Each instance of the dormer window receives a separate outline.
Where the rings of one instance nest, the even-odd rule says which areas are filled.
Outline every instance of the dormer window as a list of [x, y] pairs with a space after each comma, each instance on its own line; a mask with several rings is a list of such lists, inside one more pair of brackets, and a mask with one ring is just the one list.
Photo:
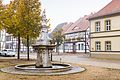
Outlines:
[[75, 30], [80, 29], [78, 28], [80, 27], [76, 26], [72, 29]]

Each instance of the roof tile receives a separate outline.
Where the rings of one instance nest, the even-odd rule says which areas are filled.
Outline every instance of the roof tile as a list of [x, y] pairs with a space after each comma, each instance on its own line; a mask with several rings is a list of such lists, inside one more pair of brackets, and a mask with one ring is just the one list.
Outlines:
[[68, 30], [64, 33], [71, 33], [81, 31], [87, 30], [89, 26], [88, 16], [89, 17], [93, 14], [89, 15], [85, 15], [84, 17], [78, 19], [75, 23], [70, 26], [70, 28], [68, 28]]
[[99, 11], [92, 16], [88, 18], [91, 19], [99, 17], [113, 14], [118, 13], [120, 13], [120, 0], [112, 0], [112, 1]]
[[70, 28], [73, 23], [74, 22], [71, 22], [67, 24], [62, 27], [63, 30], [62, 33], [63, 34]]

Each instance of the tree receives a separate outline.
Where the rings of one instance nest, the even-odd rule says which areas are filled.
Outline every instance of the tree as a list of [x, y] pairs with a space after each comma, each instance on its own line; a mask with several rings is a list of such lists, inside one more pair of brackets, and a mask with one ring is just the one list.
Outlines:
[[[32, 46], [34, 44], [36, 40], [34, 39], [29, 39], [29, 45]], [[22, 39], [22, 44], [27, 47], [27, 39], [23, 38]]]
[[52, 37], [53, 41], [51, 42], [56, 43], [57, 48], [56, 46], [56, 53], [57, 51], [59, 55], [59, 47], [63, 41], [64, 39], [64, 35], [62, 35], [62, 31], [63, 31], [61, 28], [52, 33]]
[[3, 25], [2, 27], [4, 15], [5, 8], [3, 4], [2, 5], [2, 0], [0, 0], [0, 30], [3, 29]]
[[39, 1], [40, 0], [19, 0], [18, 6], [17, 11], [18, 9], [18, 14], [20, 22], [22, 25], [24, 30], [23, 30], [21, 35], [23, 36], [21, 37], [27, 39], [27, 47], [28, 61], [29, 59], [29, 39], [32, 38], [33, 38], [33, 39], [38, 37], [40, 33], [41, 27], [41, 15], [40, 17], [41, 10], [40, 5], [41, 5]]
[[29, 59], [29, 38], [34, 38], [34, 39], [39, 36], [40, 31], [41, 27], [41, 15], [40, 17], [41, 10], [40, 5], [41, 5], [39, 1], [40, 0], [14, 0], [9, 3], [11, 4], [6, 5], [5, 16], [3, 23], [4, 23], [3, 25], [5, 28], [7, 32], [7, 33], [11, 34], [15, 37], [18, 37], [18, 58], [19, 60], [20, 46], [20, 37], [23, 38], [27, 39], [28, 55], [28, 61]]
[[6, 5], [5, 8], [4, 17], [3, 22], [2, 26], [3, 25], [5, 30], [6, 30], [7, 33], [11, 34], [15, 37], [18, 37], [18, 60], [20, 57], [20, 38], [21, 34], [20, 34], [23, 30], [22, 25], [21, 27], [20, 22], [17, 11], [18, 0], [13, 0], [15, 1], [11, 1], [10, 4]]
[[[4, 28], [3, 25], [4, 14], [5, 8], [3, 4], [2, 5], [2, 0], [0, 0], [0, 31]], [[1, 46], [0, 49], [1, 51]], [[0, 40], [2, 39], [0, 36], [1, 39]]]

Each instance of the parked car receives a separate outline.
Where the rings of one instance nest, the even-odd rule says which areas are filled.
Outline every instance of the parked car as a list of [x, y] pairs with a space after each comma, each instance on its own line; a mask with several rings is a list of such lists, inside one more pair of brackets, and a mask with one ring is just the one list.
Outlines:
[[15, 55], [16, 53], [11, 50], [2, 50], [1, 52], [0, 50], [0, 55], [3, 56], [11, 56], [15, 57]]

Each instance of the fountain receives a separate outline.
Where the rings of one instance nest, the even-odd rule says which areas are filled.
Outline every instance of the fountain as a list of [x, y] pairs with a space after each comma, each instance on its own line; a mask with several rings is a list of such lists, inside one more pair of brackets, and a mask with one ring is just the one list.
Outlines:
[[[45, 16], [45, 11], [44, 9], [42, 16], [42, 23], [41, 34], [34, 45], [33, 46], [33, 47], [37, 53], [37, 60], [36, 64], [23, 65], [19, 65], [15, 66], [16, 69], [30, 71], [30, 69], [32, 73], [32, 71], [36, 72], [34, 71], [39, 72], [53, 72], [58, 71], [56, 72], [61, 71], [72, 69], [71, 68], [71, 66], [67, 64], [57, 64], [59, 63], [55, 64], [55, 63], [52, 64], [50, 60], [50, 54], [52, 54], [52, 52], [55, 47], [55, 46], [54, 44], [50, 44], [50, 40], [51, 40], [49, 37], [48, 33], [48, 29], [46, 25], [47, 23], [46, 14]], [[30, 67], [32, 68], [29, 68]]]
[[48, 68], [52, 67], [52, 65], [50, 61], [49, 55], [52, 51], [54, 49], [55, 45], [50, 45], [50, 40], [51, 40], [48, 35], [48, 29], [46, 25], [47, 23], [46, 14], [45, 16], [45, 11], [44, 9], [42, 16], [42, 25], [41, 34], [37, 41], [35, 45], [33, 45], [33, 47], [37, 52], [37, 59], [36, 68], [40, 68], [44, 67]]
[[[7, 68], [0, 69], [4, 72], [19, 74], [35, 75], [52, 75], [67, 74], [72, 73], [81, 72], [85, 70], [84, 68], [76, 67], [72, 67], [72, 66], [68, 64], [56, 63], [52, 63], [50, 59], [50, 54], [52, 54], [53, 50], [55, 47], [55, 45], [54, 44], [50, 44], [50, 40], [51, 40], [48, 35], [48, 30], [47, 25], [46, 27], [47, 21], [45, 11], [44, 9], [42, 16], [42, 25], [41, 34], [34, 45], [33, 46], [33, 47], [37, 53], [37, 59], [36, 64], [30, 64], [18, 65], [14, 67], [10, 67], [6, 69]], [[12, 69], [12, 71], [8, 71], [10, 70]]]

